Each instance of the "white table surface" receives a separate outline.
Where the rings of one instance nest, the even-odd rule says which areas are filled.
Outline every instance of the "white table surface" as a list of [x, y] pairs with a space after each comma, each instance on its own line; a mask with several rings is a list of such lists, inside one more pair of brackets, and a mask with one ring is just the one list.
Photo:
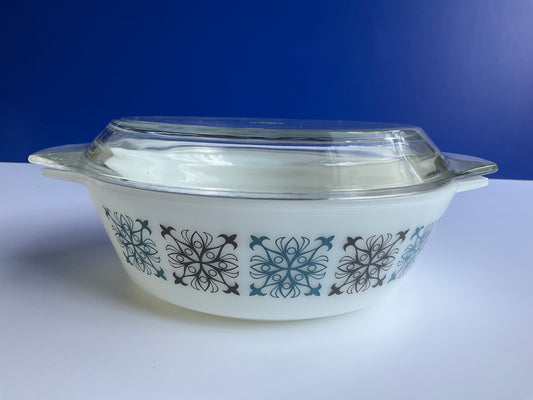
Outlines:
[[413, 399], [533, 399], [533, 182], [492, 180], [487, 188], [458, 194], [425, 247], [407, 281], [389, 301], [379, 307], [336, 317], [296, 322], [254, 322], [217, 317], [190, 311], [160, 301], [135, 286], [125, 275], [83, 186], [42, 177], [38, 166], [5, 163], [0, 165], [3, 182], [0, 206], [0, 399]]

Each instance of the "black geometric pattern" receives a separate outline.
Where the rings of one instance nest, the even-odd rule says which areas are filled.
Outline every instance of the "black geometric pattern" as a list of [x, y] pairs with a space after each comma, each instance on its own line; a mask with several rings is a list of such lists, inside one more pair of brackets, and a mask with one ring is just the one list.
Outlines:
[[176, 284], [188, 286], [200, 291], [215, 293], [221, 290], [225, 293], [239, 295], [238, 285], [235, 281], [239, 274], [237, 256], [231, 252], [237, 248], [236, 234], [229, 235], [219, 234], [216, 241], [210, 233], [184, 230], [178, 234], [173, 227], [160, 225], [162, 237], [171, 243], [166, 246], [169, 264], [177, 270], [173, 274]]
[[392, 266], [399, 251], [398, 246], [404, 241], [408, 230], [398, 232], [396, 235], [388, 234], [375, 235], [365, 239], [360, 236], [354, 238], [348, 237], [343, 249], [351, 254], [342, 257], [337, 268], [335, 276], [339, 281], [331, 286], [329, 296], [345, 293], [351, 294], [365, 291], [371, 287], [382, 286], [386, 276], [385, 272]]

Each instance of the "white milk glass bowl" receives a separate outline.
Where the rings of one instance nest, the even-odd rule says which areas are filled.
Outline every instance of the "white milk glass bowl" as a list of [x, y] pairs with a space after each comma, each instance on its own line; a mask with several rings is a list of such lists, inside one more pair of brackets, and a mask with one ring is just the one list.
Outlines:
[[202, 312], [239, 318], [273, 320], [302, 319], [334, 315], [367, 307], [385, 298], [402, 282], [455, 193], [485, 186], [488, 180], [481, 175], [497, 171], [496, 164], [477, 158], [440, 152], [420, 127], [356, 122], [187, 117], [134, 117], [113, 120], [91, 144], [69, 145], [43, 150], [30, 156], [30, 162], [43, 165], [43, 175], [85, 184], [127, 275], [146, 291], [173, 304]]

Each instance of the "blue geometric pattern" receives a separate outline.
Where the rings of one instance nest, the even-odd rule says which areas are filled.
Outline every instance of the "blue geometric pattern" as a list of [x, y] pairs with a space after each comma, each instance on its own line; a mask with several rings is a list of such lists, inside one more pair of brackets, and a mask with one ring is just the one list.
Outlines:
[[399, 268], [394, 272], [392, 274], [388, 282], [401, 278], [409, 271], [414, 263], [416, 258], [422, 250], [434, 226], [434, 222], [425, 226], [417, 227], [410, 239], [411, 243], [407, 247], [401, 256], [398, 264]]
[[327, 266], [328, 258], [324, 253], [331, 249], [334, 236], [327, 237], [318, 237], [313, 243], [306, 237], [297, 238], [293, 237], [281, 237], [272, 242], [268, 237], [264, 236], [259, 237], [251, 236], [250, 248], [257, 253], [251, 257], [250, 275], [258, 282], [251, 284], [250, 296], [264, 296], [268, 293], [275, 298], [294, 298], [298, 296], [304, 291], [305, 296], [315, 295], [319, 296], [322, 285], [318, 281], [324, 277]]
[[166, 280], [163, 269], [156, 265], [160, 260], [156, 246], [154, 241], [146, 236], [151, 235], [152, 231], [148, 226], [148, 221], [138, 219], [134, 220], [128, 216], [116, 212], [112, 213], [109, 208], [104, 206], [105, 214], [112, 224], [112, 228], [115, 233], [114, 235], [123, 251], [123, 255], [127, 263], [135, 267], [140, 271], [150, 275], [155, 272], [155, 276]]

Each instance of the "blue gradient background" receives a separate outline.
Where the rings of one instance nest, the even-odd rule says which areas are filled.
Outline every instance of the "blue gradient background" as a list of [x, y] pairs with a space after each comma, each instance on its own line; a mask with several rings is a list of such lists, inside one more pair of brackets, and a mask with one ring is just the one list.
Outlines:
[[484, 157], [501, 165], [496, 178], [533, 179], [533, 2], [516, 0], [386, 1], [232, 1], [144, 2], [133, 0], [109, 2], [4, 2], [1, 7], [0, 42], [0, 132], [4, 143], [0, 148], [0, 161], [25, 161], [29, 153], [49, 146], [90, 141], [114, 117], [137, 115], [200, 115], [361, 120], [408, 123], [422, 126], [442, 150]]

